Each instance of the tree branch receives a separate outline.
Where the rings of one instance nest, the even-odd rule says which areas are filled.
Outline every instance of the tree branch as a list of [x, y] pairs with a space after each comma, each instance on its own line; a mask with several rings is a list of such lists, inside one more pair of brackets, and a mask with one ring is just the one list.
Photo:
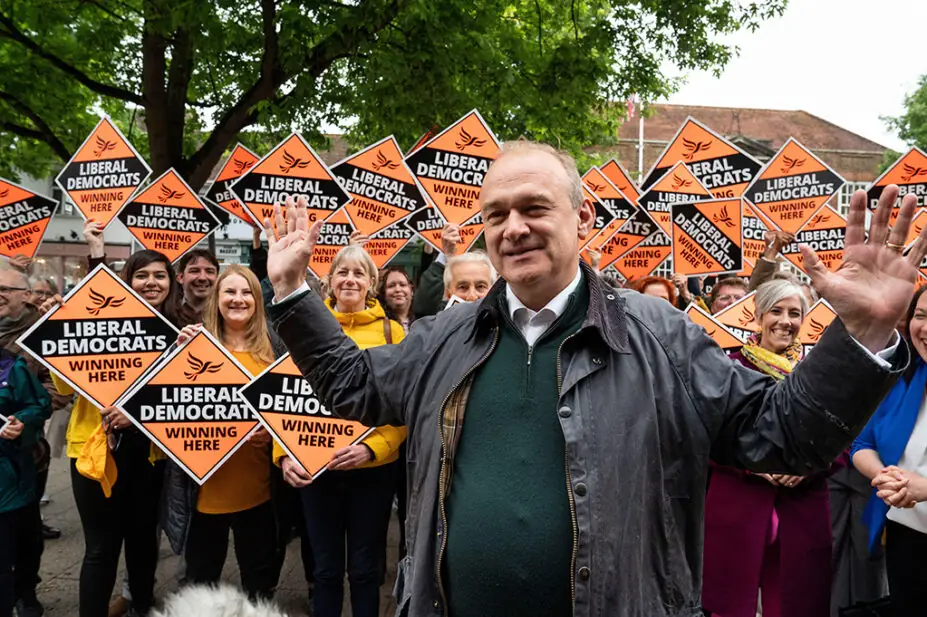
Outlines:
[[142, 96], [119, 87], [97, 81], [76, 67], [43, 48], [17, 28], [14, 22], [4, 14], [0, 12], [0, 25], [6, 31], [0, 31], [0, 35], [4, 36], [18, 43], [36, 55], [42, 58], [86, 87], [101, 95], [139, 104], [142, 104]]
[[[47, 143], [57, 155], [65, 161], [69, 160], [71, 155], [69, 150], [54, 133], [51, 128], [38, 113], [16, 97], [11, 94], [0, 91], [0, 100], [5, 102], [16, 111], [28, 118], [38, 130], [34, 130], [7, 122], [3, 123], [11, 132]], [[31, 135], [26, 135], [22, 131], [29, 131]], [[22, 130], [13, 130], [17, 127]]]
[[193, 37], [188, 29], [181, 27], [175, 33], [167, 84], [166, 102], [167, 106], [167, 120], [169, 125], [168, 148], [172, 160], [179, 161], [183, 159], [183, 140], [186, 111], [186, 100], [193, 71], [194, 60]]

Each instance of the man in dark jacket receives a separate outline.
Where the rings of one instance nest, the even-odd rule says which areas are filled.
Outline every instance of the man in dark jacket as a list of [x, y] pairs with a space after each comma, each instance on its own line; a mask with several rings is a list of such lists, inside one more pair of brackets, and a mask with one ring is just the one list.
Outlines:
[[[887, 221], [898, 190], [886, 189], [864, 244], [865, 194], [854, 195], [843, 269], [831, 274], [809, 250], [803, 256], [817, 288], [840, 315], [810, 356], [781, 383], [732, 363], [704, 332], [667, 304], [629, 291], [608, 289], [577, 258], [578, 246], [594, 220], [592, 205], [584, 199], [573, 159], [546, 146], [521, 142], [507, 146], [486, 174], [480, 198], [488, 251], [502, 278], [482, 301], [418, 321], [402, 344], [361, 351], [346, 337], [317, 296], [299, 287], [320, 226], [309, 226], [304, 204], [287, 203], [287, 235], [270, 243], [268, 270], [275, 289], [274, 321], [296, 364], [332, 413], [373, 425], [407, 425], [410, 505], [407, 523], [408, 551], [397, 582], [400, 613], [413, 616], [598, 615], [617, 617], [700, 616], [703, 516], [708, 460], [754, 470], [802, 475], [826, 468], [859, 431], [909, 359], [893, 328], [911, 298], [916, 270], [899, 255], [915, 208], [908, 198], [891, 233]], [[306, 485], [309, 476], [293, 462], [283, 472], [293, 485]], [[927, 240], [918, 239], [912, 259], [923, 257]], [[278, 206], [277, 228], [285, 229]]]

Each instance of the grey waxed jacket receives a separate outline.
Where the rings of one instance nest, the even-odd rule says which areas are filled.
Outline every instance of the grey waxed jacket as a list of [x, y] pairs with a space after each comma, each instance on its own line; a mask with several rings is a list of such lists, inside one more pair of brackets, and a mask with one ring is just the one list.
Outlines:
[[[836, 320], [810, 355], [781, 383], [729, 360], [704, 331], [665, 301], [603, 286], [591, 269], [581, 263], [588, 284], [589, 309], [581, 330], [564, 342], [559, 353], [560, 401], [549, 412], [558, 414], [566, 445], [565, 478], [570, 483], [574, 546], [571, 578], [575, 615], [618, 617], [700, 617], [704, 502], [709, 458], [720, 464], [753, 470], [804, 475], [825, 469], [849, 445], [908, 362], [909, 352], [903, 342], [892, 356], [890, 369], [881, 368]], [[271, 319], [301, 371], [333, 414], [372, 425], [395, 424], [408, 426], [408, 476], [407, 557], [400, 565], [397, 593], [401, 613], [416, 617], [445, 616], [447, 604], [440, 575], [447, 524], [443, 500], [452, 477], [455, 443], [465, 424], [466, 396], [477, 368], [494, 349], [505, 301], [505, 282], [500, 280], [482, 302], [460, 306], [417, 322], [402, 344], [359, 350], [313, 292], [271, 306]], [[487, 564], [487, 568], [504, 568], [507, 564]]]

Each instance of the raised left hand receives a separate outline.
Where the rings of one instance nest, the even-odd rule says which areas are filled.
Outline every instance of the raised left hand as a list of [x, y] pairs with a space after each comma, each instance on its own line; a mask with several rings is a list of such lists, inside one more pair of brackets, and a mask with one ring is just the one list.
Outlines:
[[327, 466], [328, 470], [346, 470], [353, 469], [372, 460], [371, 456], [371, 452], [365, 445], [359, 444], [344, 448], [334, 453], [333, 457]]
[[866, 205], [866, 192], [861, 190], [855, 192], [851, 200], [847, 228], [843, 263], [836, 272], [829, 271], [808, 245], [799, 245], [807, 271], [819, 295], [828, 301], [841, 319], [849, 334], [873, 353], [883, 350], [891, 340], [896, 323], [904, 315], [913, 295], [917, 268], [927, 249], [927, 226], [916, 240], [907, 258], [901, 255], [918, 199], [912, 194], [905, 195], [895, 227], [889, 225], [892, 208], [898, 196], [898, 186], [890, 185], [883, 190], [878, 206], [872, 217], [867, 241], [865, 227]]

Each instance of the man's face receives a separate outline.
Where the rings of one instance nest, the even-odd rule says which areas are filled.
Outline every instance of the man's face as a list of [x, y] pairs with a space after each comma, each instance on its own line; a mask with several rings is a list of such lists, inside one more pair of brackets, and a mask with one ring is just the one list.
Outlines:
[[488, 292], [492, 285], [490, 268], [487, 263], [473, 262], [460, 262], [452, 265], [450, 286], [445, 289], [445, 299], [449, 299], [451, 295], [455, 295], [464, 300], [470, 302], [482, 299]]
[[481, 191], [481, 208], [484, 221], [487, 250], [496, 269], [520, 297], [534, 295], [546, 301], [566, 286], [576, 271], [579, 240], [587, 234], [594, 216], [591, 204], [586, 201], [579, 210], [573, 208], [570, 199], [570, 183], [562, 164], [549, 153], [531, 151], [509, 154], [493, 164], [486, 176]]
[[202, 303], [206, 300], [216, 282], [218, 273], [216, 267], [205, 258], [199, 257], [191, 260], [186, 266], [183, 272], [178, 275], [178, 281], [182, 287], [185, 299], [190, 303]]
[[717, 294], [710, 308], [712, 313], [717, 313], [744, 297], [746, 294], [746, 290], [744, 287], [732, 285], [723, 285], [717, 290]]
[[17, 318], [21, 313], [30, 296], [27, 284], [23, 276], [15, 272], [0, 270], [0, 318], [12, 317]]

